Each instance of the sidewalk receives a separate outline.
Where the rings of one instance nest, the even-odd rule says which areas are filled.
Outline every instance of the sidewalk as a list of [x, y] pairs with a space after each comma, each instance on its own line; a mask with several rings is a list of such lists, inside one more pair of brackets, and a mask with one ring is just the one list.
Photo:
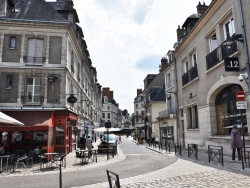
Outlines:
[[[113, 163], [118, 162], [125, 159], [125, 157], [119, 149], [119, 147], [118, 146], [118, 151], [119, 155], [116, 155], [113, 159], [110, 155], [109, 160], [107, 160], [107, 154], [105, 153], [101, 154], [97, 154], [97, 163], [91, 161], [86, 164], [82, 165], [79, 163], [79, 159], [76, 158], [76, 155], [74, 151], [66, 155], [66, 168], [62, 167], [62, 172], [69, 171], [77, 171], [79, 170], [93, 168], [97, 166], [100, 166]], [[21, 165], [17, 168], [15, 173], [10, 173], [13, 171], [6, 171], [5, 167], [4, 166], [4, 170], [0, 175], [1, 176], [20, 176], [35, 175], [48, 174], [53, 173], [57, 173], [59, 172], [59, 168], [40, 169], [40, 163], [36, 162], [38, 163], [33, 163], [33, 164], [32, 168], [27, 165], [26, 164], [26, 169], [22, 166]], [[97, 139], [97, 141], [93, 143], [94, 149], [97, 149], [97, 147], [100, 143], [100, 139]]]
[[177, 154], [176, 156], [175, 153], [175, 149], [173, 148], [172, 147], [169, 154], [168, 150], [167, 152], [165, 146], [163, 146], [163, 149], [159, 149], [157, 144], [156, 148], [155, 148], [151, 146], [150, 148], [149, 144], [144, 141], [141, 145], [147, 148], [155, 151], [161, 153], [174, 157], [195, 163], [204, 165], [215, 168], [219, 169], [228, 170], [236, 172], [245, 174], [250, 175], [250, 167], [244, 167], [244, 171], [242, 167], [242, 163], [237, 161], [237, 158], [235, 162], [232, 162], [231, 160], [231, 156], [223, 154], [223, 165], [222, 167], [222, 163], [217, 162], [216, 156], [214, 159], [216, 160], [214, 160], [209, 163], [208, 152], [209, 151], [205, 150], [198, 149], [198, 159], [196, 160], [194, 153], [189, 157], [188, 156], [188, 149], [184, 148], [182, 148], [182, 152], [181, 150], [182, 155]]

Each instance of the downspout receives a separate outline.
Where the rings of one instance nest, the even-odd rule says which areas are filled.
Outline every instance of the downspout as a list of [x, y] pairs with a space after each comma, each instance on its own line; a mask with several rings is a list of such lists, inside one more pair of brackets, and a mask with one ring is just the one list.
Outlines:
[[177, 143], [178, 147], [180, 143], [180, 127], [179, 112], [179, 107], [178, 92], [178, 86], [177, 71], [177, 65], [176, 60], [177, 59], [173, 58], [174, 63], [175, 75], [175, 89], [176, 105], [176, 115], [177, 131]]

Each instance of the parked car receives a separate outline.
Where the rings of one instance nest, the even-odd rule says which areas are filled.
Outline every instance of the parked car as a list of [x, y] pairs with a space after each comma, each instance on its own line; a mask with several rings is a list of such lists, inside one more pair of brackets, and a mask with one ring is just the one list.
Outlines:
[[116, 149], [117, 140], [115, 135], [113, 134], [106, 134], [102, 136], [101, 142], [98, 146], [98, 153], [107, 152], [107, 149], [110, 148]]

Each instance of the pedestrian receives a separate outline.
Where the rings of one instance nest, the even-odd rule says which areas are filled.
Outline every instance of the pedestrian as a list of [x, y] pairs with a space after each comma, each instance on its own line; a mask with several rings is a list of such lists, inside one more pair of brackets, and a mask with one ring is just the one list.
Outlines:
[[121, 136], [119, 136], [119, 143], [122, 143], [121, 138]]
[[86, 140], [86, 146], [88, 150], [91, 150], [92, 148], [92, 140], [89, 135], [88, 138]]
[[85, 134], [83, 134], [81, 138], [80, 136], [79, 144], [80, 148], [81, 149], [85, 150], [86, 146], [86, 141]]
[[0, 150], [0, 155], [4, 155], [5, 151], [4, 145], [5, 144], [1, 143]]
[[232, 157], [232, 161], [235, 161], [235, 153], [237, 149], [238, 158], [238, 161], [241, 162], [241, 151], [243, 144], [241, 138], [241, 134], [239, 130], [237, 129], [237, 125], [233, 125], [233, 128], [231, 132], [231, 141]]

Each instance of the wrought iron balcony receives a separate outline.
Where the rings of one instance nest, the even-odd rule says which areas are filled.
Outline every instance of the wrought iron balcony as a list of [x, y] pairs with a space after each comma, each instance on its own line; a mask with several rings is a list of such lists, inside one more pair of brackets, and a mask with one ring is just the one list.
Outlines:
[[219, 48], [216, 48], [216, 49], [211, 52], [211, 53], [206, 56], [206, 60], [207, 70], [211, 69], [213, 67], [219, 63], [220, 62], [219, 57]]
[[22, 95], [21, 98], [21, 102], [24, 103], [33, 103], [38, 104], [38, 103], [42, 104], [44, 101], [44, 96], [42, 95], [38, 95], [34, 96], [30, 95]]
[[196, 65], [192, 67], [187, 73], [183, 74], [182, 79], [182, 84], [183, 86], [190, 82], [199, 76], [198, 75], [197, 65]]
[[171, 109], [166, 109], [162, 111], [159, 112], [159, 117], [163, 117], [170, 116], [172, 114], [176, 114], [176, 110], [177, 111], [175, 108], [169, 108]]
[[46, 61], [46, 58], [44, 57], [35, 57], [27, 56], [23, 56], [23, 59], [24, 63], [28, 64], [41, 65]]

